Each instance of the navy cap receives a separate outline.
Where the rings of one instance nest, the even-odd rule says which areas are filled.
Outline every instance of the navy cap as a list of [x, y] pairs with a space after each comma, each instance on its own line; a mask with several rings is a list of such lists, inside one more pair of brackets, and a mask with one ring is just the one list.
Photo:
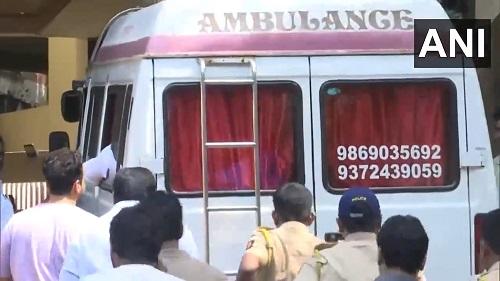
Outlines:
[[[373, 217], [381, 217], [381, 214], [379, 202], [373, 191], [368, 188], [362, 187], [352, 187], [343, 193], [339, 203], [339, 218], [350, 219], [364, 218]], [[359, 208], [363, 205], [369, 208]]]

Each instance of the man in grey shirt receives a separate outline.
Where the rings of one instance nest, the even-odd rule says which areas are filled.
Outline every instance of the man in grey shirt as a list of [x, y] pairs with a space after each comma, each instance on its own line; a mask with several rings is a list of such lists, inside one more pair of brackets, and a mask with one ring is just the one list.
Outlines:
[[426, 259], [429, 241], [428, 237], [424, 228], [419, 220], [411, 215], [404, 216], [398, 215], [390, 218], [384, 223], [379, 233], [377, 240], [380, 252], [379, 257], [380, 270], [381, 274], [375, 281], [418, 281], [418, 274], [424, 267]]

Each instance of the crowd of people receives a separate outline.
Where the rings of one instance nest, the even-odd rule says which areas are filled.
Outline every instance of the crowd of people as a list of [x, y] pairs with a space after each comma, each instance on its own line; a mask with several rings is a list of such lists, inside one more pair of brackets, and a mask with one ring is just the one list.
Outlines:
[[[122, 168], [116, 174], [113, 183], [114, 206], [103, 216], [97, 217], [76, 206], [76, 202], [85, 190], [81, 157], [77, 152], [64, 148], [49, 153], [43, 164], [43, 173], [46, 179], [49, 192], [48, 201], [7, 218], [2, 214], [0, 253], [0, 281], [73, 281], [152, 280], [221, 281], [227, 278], [221, 271], [201, 261], [191, 232], [183, 223], [183, 209], [175, 193], [157, 190], [155, 176], [145, 168]], [[276, 190], [273, 195], [274, 210], [272, 216], [276, 228], [259, 228], [251, 235], [241, 260], [237, 277], [238, 281], [346, 280], [353, 281], [425, 281], [425, 265], [430, 238], [417, 217], [399, 215], [388, 218], [383, 224], [381, 209], [376, 195], [368, 188], [354, 187], [347, 190], [339, 201], [337, 222], [341, 240], [326, 242], [316, 236], [309, 230], [315, 219], [312, 193], [299, 183], [287, 183]], [[500, 280], [500, 208], [485, 215], [481, 235], [481, 258], [487, 271], [478, 280]], [[3, 213], [9, 201], [0, 195]]]

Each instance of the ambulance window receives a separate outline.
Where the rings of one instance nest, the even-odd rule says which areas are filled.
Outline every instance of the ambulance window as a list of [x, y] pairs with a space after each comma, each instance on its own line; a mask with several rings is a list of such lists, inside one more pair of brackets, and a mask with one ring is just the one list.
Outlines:
[[98, 145], [100, 126], [103, 106], [104, 96], [104, 86], [98, 86], [91, 89], [88, 111], [87, 115], [86, 128], [86, 133], [84, 145], [84, 150], [86, 157], [83, 159], [86, 160], [93, 158], [97, 155], [98, 149]]
[[[262, 191], [273, 190], [284, 183], [292, 181], [303, 182], [302, 106], [301, 88], [292, 82], [258, 82], [258, 109], [260, 177]], [[200, 193], [202, 188], [201, 132], [200, 111], [200, 85], [194, 84], [176, 84], [167, 88], [164, 93], [164, 114], [166, 185], [178, 193]], [[252, 88], [248, 85], [207, 85], [207, 137], [209, 142], [231, 142], [252, 141]], [[207, 150], [209, 181], [208, 185], [211, 192], [227, 192], [250, 191], [254, 189], [254, 165], [253, 148], [211, 148]]]
[[101, 143], [101, 150], [110, 145], [116, 157], [122, 155], [118, 159], [118, 163], [122, 164], [123, 160], [122, 159], [129, 116], [132, 90], [132, 85], [114, 85], [108, 87], [106, 106]]
[[456, 89], [450, 80], [434, 80], [348, 81], [339, 82], [335, 81], [327, 82], [321, 86], [321, 106], [324, 185], [328, 188], [336, 190], [356, 186], [364, 186], [391, 190], [404, 189], [449, 189], [455, 187], [459, 179], [458, 146], [456, 107]]

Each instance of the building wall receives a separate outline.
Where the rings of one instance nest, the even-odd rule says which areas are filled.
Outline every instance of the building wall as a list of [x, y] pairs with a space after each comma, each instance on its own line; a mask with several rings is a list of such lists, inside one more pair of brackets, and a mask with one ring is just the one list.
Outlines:
[[499, 14], [500, 10], [500, 1], [496, 0], [476, 0], [476, 18], [481, 19], [494, 19]]
[[48, 133], [52, 131], [66, 131], [70, 135], [71, 141], [71, 145], [74, 149], [76, 139], [77, 129], [76, 123], [68, 123], [63, 120], [60, 109], [60, 99], [63, 92], [70, 89], [72, 85], [72, 80], [84, 78], [87, 62], [87, 40], [76, 39], [72, 38], [49, 38], [48, 96], [49, 101], [47, 106], [15, 112], [2, 114], [0, 116], [0, 133], [4, 139], [6, 147], [6, 151], [22, 151], [24, 144], [34, 144], [37, 149], [44, 150], [48, 150]]
[[[48, 136], [51, 131], [66, 131], [69, 135], [72, 149], [76, 147], [77, 123], [66, 123], [62, 117], [60, 107], [60, 100], [63, 92], [71, 89], [73, 80], [84, 78], [87, 65], [88, 54], [87, 49], [87, 40], [68, 38], [49, 38], [48, 47], [48, 105], [37, 108], [8, 113], [0, 114], [0, 134], [4, 140], [7, 153], [2, 177], [5, 182], [44, 181], [41, 171], [41, 164], [48, 148]], [[23, 144], [34, 144], [35, 148], [41, 152], [34, 158], [27, 158], [24, 152]]]

